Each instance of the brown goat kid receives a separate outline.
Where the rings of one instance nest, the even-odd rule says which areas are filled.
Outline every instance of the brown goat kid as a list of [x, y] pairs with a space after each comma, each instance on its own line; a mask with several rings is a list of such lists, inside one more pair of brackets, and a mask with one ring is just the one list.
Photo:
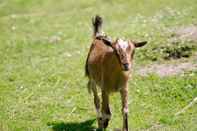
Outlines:
[[[85, 67], [86, 75], [89, 79], [88, 86], [89, 91], [93, 92], [95, 108], [96, 107], [98, 124], [99, 128], [107, 128], [111, 115], [109, 104], [109, 95], [111, 92], [115, 92], [119, 91], [121, 96], [122, 105], [123, 121], [123, 131], [128, 131], [128, 83], [129, 77], [131, 70], [132, 64], [135, 48], [144, 46], [147, 42], [146, 41], [140, 42], [134, 42], [130, 40], [127, 41], [120, 39], [113, 41], [103, 33], [101, 29], [102, 23], [102, 19], [100, 16], [96, 16], [92, 21], [94, 31], [93, 36], [93, 41], [88, 54]], [[101, 90], [102, 101], [100, 105], [100, 99], [97, 90], [97, 86], [99, 86]]]

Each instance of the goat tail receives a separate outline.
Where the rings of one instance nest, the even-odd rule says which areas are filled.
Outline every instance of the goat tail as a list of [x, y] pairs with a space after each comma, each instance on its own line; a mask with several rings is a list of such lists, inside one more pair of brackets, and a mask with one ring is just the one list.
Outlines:
[[96, 15], [96, 16], [92, 18], [93, 32], [93, 37], [95, 38], [97, 36], [102, 35], [102, 24], [103, 22], [102, 17], [101, 17], [98, 15]]

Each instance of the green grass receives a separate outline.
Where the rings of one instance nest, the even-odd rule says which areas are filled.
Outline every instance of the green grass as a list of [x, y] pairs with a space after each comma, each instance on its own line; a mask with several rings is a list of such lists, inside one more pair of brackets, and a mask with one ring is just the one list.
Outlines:
[[[149, 44], [143, 49], [139, 49], [136, 53], [135, 60], [136, 66], [141, 66], [145, 64], [151, 64], [155, 60], [160, 63], [166, 62], [163, 58], [166, 54], [154, 49], [168, 46], [170, 34], [169, 29], [180, 26], [194, 24], [197, 20], [197, 7], [196, 0], [185, 1], [183, 0], [154, 0], [128, 1], [118, 0], [114, 1], [110, 0], [106, 1], [86, 0], [73, 1], [59, 0], [2, 0], [0, 3], [0, 103], [0, 131], [41, 131], [50, 130], [59, 131], [63, 130], [70, 131], [85, 131], [96, 127], [97, 125], [95, 120], [96, 116], [93, 104], [92, 96], [88, 94], [86, 87], [87, 80], [84, 76], [84, 64], [91, 41], [91, 17], [98, 13], [104, 17], [104, 30], [114, 38], [124, 36], [127, 38], [137, 40], [148, 40]], [[194, 71], [182, 75], [160, 78], [159, 76], [151, 75], [147, 77], [141, 77], [135, 74], [130, 82], [129, 105], [130, 109], [129, 120], [129, 127], [134, 130], [144, 130], [156, 125], [163, 125], [158, 130], [182, 130], [195, 131], [197, 128], [197, 105], [193, 106], [183, 114], [177, 116], [173, 116], [197, 96], [197, 73]], [[111, 98], [111, 106], [113, 114], [108, 130], [121, 127], [120, 97], [119, 94], [114, 94]], [[191, 42], [192, 47], [191, 56], [196, 52], [196, 42]], [[188, 43], [183, 41], [183, 45]]]

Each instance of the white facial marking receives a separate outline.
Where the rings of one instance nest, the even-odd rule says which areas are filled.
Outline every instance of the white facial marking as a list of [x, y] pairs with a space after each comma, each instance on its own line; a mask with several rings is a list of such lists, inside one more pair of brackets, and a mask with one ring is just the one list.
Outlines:
[[128, 42], [121, 39], [118, 39], [118, 45], [125, 51], [126, 50], [128, 46]]

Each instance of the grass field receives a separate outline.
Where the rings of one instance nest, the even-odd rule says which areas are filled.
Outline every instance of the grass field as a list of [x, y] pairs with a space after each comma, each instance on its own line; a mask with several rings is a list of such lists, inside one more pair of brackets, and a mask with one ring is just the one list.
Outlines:
[[[197, 24], [197, 0], [128, 0], [127, 1], [121, 0], [99, 0], [75, 0], [71, 1], [65, 0], [0, 0], [0, 131], [87, 131], [96, 128], [97, 124], [95, 120], [96, 116], [93, 104], [92, 96], [88, 93], [86, 88], [87, 80], [84, 75], [84, 64], [91, 41], [92, 30], [91, 27], [91, 18], [96, 14], [100, 14], [104, 19], [104, 26], [105, 32], [114, 38], [123, 36], [129, 39], [140, 40], [146, 40], [150, 43], [145, 47], [136, 51], [135, 60], [135, 68], [141, 68], [144, 66], [152, 64], [191, 62], [196, 64], [197, 41], [190, 41], [180, 40], [174, 45], [169, 43], [173, 34], [172, 29], [183, 26], [188, 26]], [[135, 70], [129, 85], [130, 90], [129, 95], [129, 128], [135, 131], [141, 130], [168, 131], [197, 131], [197, 104], [195, 104], [181, 114], [175, 115], [191, 102], [197, 95], [197, 70], [195, 70], [172, 76], [161, 77], [155, 74], [151, 74], [147, 76], [140, 76]], [[120, 128], [122, 123], [121, 118], [120, 98], [119, 94], [115, 94], [111, 97], [112, 119], [107, 130], [111, 131], [116, 128]], [[170, 58], [166, 59], [172, 51], [180, 52], [181, 57], [175, 60]]]

